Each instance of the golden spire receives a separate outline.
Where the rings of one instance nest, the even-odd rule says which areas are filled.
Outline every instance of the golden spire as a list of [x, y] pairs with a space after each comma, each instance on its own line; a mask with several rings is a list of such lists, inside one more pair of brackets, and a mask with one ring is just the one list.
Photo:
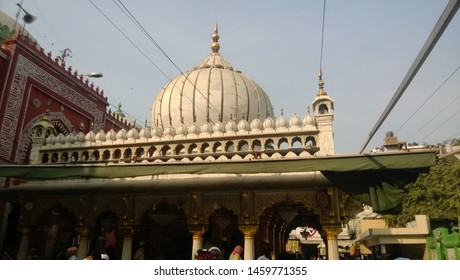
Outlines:
[[322, 70], [320, 69], [318, 74], [319, 80], [318, 84], [319, 88], [319, 92], [318, 92], [317, 96], [323, 95], [327, 95], [327, 93], [324, 89], [324, 83], [322, 79]]
[[217, 54], [220, 48], [220, 46], [218, 42], [219, 38], [218, 30], [218, 26], [216, 22], [214, 29], [214, 32], [212, 37], [213, 41], [212, 47], [211, 48], [214, 54]]
[[51, 100], [50, 98], [47, 104], [47, 107], [45, 111], [45, 113], [42, 118], [42, 121], [45, 121], [51, 123], [50, 112], [50, 108]]

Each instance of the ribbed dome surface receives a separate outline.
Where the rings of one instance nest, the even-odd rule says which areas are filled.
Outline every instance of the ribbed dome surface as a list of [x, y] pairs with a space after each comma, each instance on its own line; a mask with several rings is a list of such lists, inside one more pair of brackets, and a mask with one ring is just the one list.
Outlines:
[[258, 84], [247, 77], [239, 71], [235, 71], [228, 61], [218, 53], [219, 49], [217, 27], [216, 25], [213, 37], [214, 41], [212, 47], [213, 53], [209, 56], [198, 66], [169, 82], [158, 94], [153, 104], [151, 112], [151, 124], [163, 127], [173, 126], [178, 127], [183, 123], [188, 127], [195, 123], [200, 126], [208, 122], [212, 124], [219, 122], [226, 123], [232, 118], [238, 121], [244, 119], [250, 122], [255, 118], [264, 119], [268, 116], [273, 116], [273, 108], [268, 96]]

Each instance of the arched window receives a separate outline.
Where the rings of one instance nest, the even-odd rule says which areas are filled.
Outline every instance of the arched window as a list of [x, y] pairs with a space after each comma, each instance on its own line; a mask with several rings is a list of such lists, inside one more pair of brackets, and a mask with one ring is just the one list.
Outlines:
[[42, 163], [48, 163], [49, 161], [49, 155], [47, 154], [43, 154], [42, 159]]
[[144, 155], [144, 149], [142, 148], [137, 148], [135, 154], [136, 157], [139, 158], [143, 157]]
[[197, 154], [198, 152], [197, 145], [195, 144], [191, 144], [188, 149], [188, 154]]
[[273, 150], [275, 149], [275, 145], [273, 140], [271, 139], [269, 139], [265, 141], [265, 150]]
[[221, 143], [220, 142], [216, 142], [213, 146], [213, 152], [215, 153], [219, 153], [223, 151], [223, 148]]
[[98, 152], [97, 150], [93, 152], [91, 156], [91, 160], [96, 161], [94, 160], [98, 160], [100, 159], [100, 155], [99, 150]]
[[327, 114], [329, 110], [328, 111], [328, 106], [325, 104], [320, 104], [319, 108], [318, 110], [320, 114]]
[[177, 147], [176, 145], [175, 151], [175, 155], [184, 155], [185, 153], [185, 147], [182, 145], [178, 145]]
[[105, 160], [109, 160], [110, 158], [110, 152], [109, 150], [105, 150], [103, 153], [102, 159]]
[[125, 150], [123, 157], [125, 159], [130, 159], [132, 155], [132, 150], [129, 148]]
[[292, 148], [302, 148], [302, 146], [301, 139], [298, 137], [296, 137], [292, 139]]
[[308, 149], [308, 147], [312, 147], [316, 146], [316, 142], [314, 137], [310, 136], [306, 138], [306, 141], [305, 145]]
[[225, 150], [227, 152], [233, 152], [234, 150], [234, 143], [230, 141], [226, 143]]
[[211, 152], [210, 145], [208, 143], [204, 143], [201, 147], [201, 153], [209, 153]]
[[68, 162], [69, 158], [69, 156], [67, 152], [64, 152], [61, 156], [61, 162]]
[[166, 156], [171, 155], [171, 150], [170, 146], [166, 145], [162, 147], [161, 152], [161, 156]]
[[253, 140], [252, 146], [252, 150], [255, 151], [260, 151], [262, 150], [262, 146], [260, 140], [255, 140], [254, 142]]
[[289, 147], [288, 140], [285, 138], [281, 138], [278, 143], [278, 146], [280, 150], [288, 149]]
[[121, 153], [120, 149], [116, 149], [113, 154], [113, 159], [120, 159], [121, 155]]

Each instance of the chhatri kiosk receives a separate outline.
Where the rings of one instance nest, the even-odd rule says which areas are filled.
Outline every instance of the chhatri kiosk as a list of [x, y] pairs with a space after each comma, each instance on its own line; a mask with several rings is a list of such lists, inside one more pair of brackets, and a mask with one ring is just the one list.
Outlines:
[[[400, 203], [403, 196], [402, 186], [413, 182], [419, 174], [435, 164], [434, 152], [402, 152], [368, 155], [335, 155], [333, 127], [334, 100], [325, 92], [321, 72], [319, 76], [319, 88], [305, 116], [275, 117], [269, 97], [259, 85], [236, 69], [220, 54], [219, 35], [216, 25], [212, 39], [212, 53], [193, 69], [172, 80], [160, 90], [152, 105], [150, 126], [125, 129], [63, 135], [57, 133], [45, 111], [41, 121], [32, 128], [30, 165], [2, 165], [0, 176], [15, 178], [13, 186], [0, 191], [0, 199], [21, 205], [18, 224], [19, 236], [18, 259], [25, 259], [30, 248], [36, 248], [44, 258], [52, 259], [63, 249], [73, 245], [79, 245], [79, 259], [83, 258], [91, 251], [112, 249], [119, 259], [130, 259], [139, 243], [144, 244], [146, 259], [193, 259], [197, 250], [204, 247], [219, 246], [228, 255], [236, 245], [244, 246], [244, 259], [249, 260], [258, 258], [264, 240], [268, 240], [275, 256], [285, 253], [290, 231], [298, 227], [307, 226], [318, 231], [326, 244], [328, 259], [338, 259], [338, 236], [348, 218], [360, 211], [362, 203], [371, 205], [375, 211], [391, 209]], [[316, 254], [315, 248], [306, 248], [306, 254]]]

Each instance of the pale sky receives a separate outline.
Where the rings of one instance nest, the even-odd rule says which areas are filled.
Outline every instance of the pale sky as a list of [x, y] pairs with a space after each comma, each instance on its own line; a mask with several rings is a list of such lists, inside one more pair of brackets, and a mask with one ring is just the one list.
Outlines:
[[[112, 105], [122, 104], [122, 109], [139, 123], [150, 120], [150, 108], [159, 90], [180, 73], [173, 63], [183, 72], [190, 70], [210, 54], [214, 24], [218, 22], [221, 48], [220, 52], [233, 66], [258, 83], [270, 97], [277, 118], [283, 107], [285, 116], [290, 119], [295, 113], [303, 119], [318, 90], [318, 72], [320, 65], [323, 0], [251, 0], [214, 1], [208, 0], [169, 0], [165, 1], [109, 0], [23, 0], [23, 8], [36, 17], [36, 21], [26, 27], [44, 49], [58, 57], [65, 48], [72, 50], [65, 62], [81, 73], [102, 72], [105, 77], [92, 81], [103, 90]], [[336, 154], [357, 153], [374, 125], [393, 96], [446, 6], [448, 0], [326, 0], [322, 66], [325, 89], [335, 102], [334, 126]], [[394, 131], [401, 141], [435, 144], [451, 138], [460, 138], [460, 70], [456, 71], [460, 65], [460, 16], [458, 12], [411, 84], [365, 150], [380, 146], [387, 131]], [[151, 40], [119, 9], [124, 5], [174, 63], [169, 60]], [[15, 18], [18, 11], [17, 1], [0, 1], [0, 10]], [[20, 24], [25, 13], [21, 12]]]

